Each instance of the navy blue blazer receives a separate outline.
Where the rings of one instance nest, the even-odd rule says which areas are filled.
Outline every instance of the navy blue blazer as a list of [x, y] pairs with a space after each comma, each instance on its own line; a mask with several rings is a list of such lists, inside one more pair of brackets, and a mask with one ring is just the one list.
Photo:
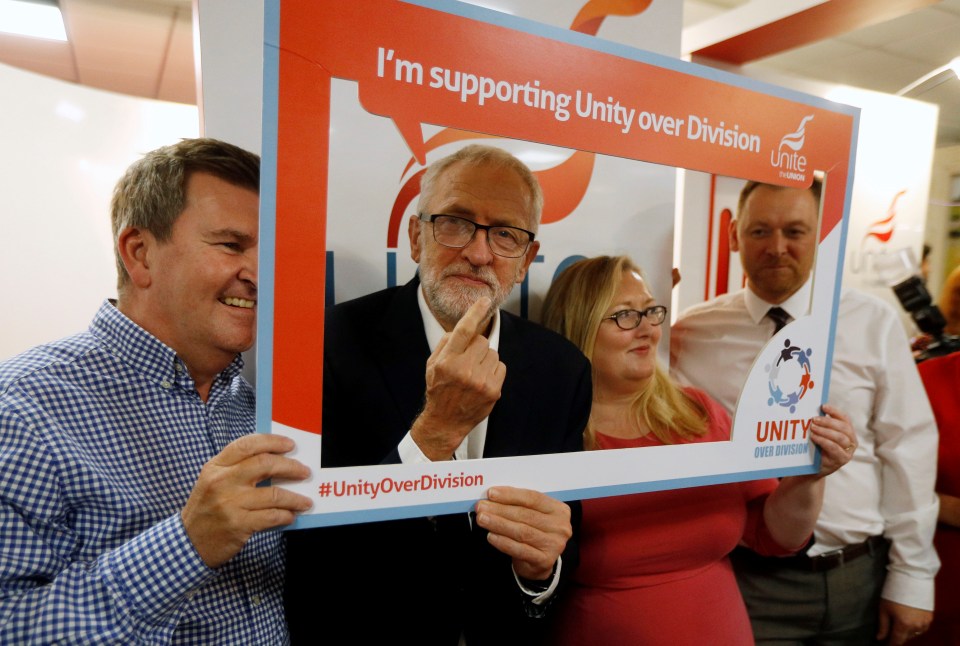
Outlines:
[[[509, 558], [488, 544], [485, 531], [470, 523], [466, 513], [289, 532], [287, 536], [287, 612], [294, 643], [321, 641], [320, 634], [348, 634], [352, 643], [403, 643], [456, 645], [462, 631], [471, 645], [536, 643], [541, 632], [543, 608], [533, 607], [515, 582]], [[418, 279], [409, 283], [341, 304], [327, 311], [325, 330], [322, 466], [331, 467], [400, 462], [396, 448], [422, 407], [425, 388], [425, 363], [430, 354], [417, 301]], [[581, 451], [583, 431], [589, 417], [592, 389], [589, 363], [576, 347], [561, 336], [501, 310], [500, 358], [507, 368], [501, 397], [489, 416], [484, 458]], [[563, 554], [563, 575], [571, 573], [578, 563], [575, 538]], [[579, 504], [573, 503], [575, 536], [579, 522]]]

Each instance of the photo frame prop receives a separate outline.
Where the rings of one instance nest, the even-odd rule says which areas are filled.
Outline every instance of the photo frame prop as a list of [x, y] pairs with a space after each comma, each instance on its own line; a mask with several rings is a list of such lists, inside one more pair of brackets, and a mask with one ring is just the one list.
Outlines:
[[[285, 485], [314, 499], [314, 508], [290, 527], [295, 528], [467, 511], [495, 484], [533, 488], [567, 500], [816, 472], [820, 460], [806, 432], [827, 395], [859, 110], [711, 69], [473, 6], [444, 1], [368, 0], [362, 3], [325, 3], [267, 0], [264, 49], [264, 119], [258, 360], [258, 431], [288, 435], [298, 443], [294, 456], [313, 469], [309, 481]], [[440, 142], [462, 139], [462, 133], [556, 147], [580, 164], [637, 164], [639, 169], [684, 168], [795, 187], [808, 187], [816, 170], [825, 177], [810, 313], [781, 331], [761, 354], [743, 385], [730, 442], [437, 463], [321, 469], [323, 320], [334, 286], [328, 235], [339, 220], [361, 216], [330, 204], [345, 178], [368, 174], [378, 163], [380, 146], [400, 146], [413, 167], [423, 167]], [[335, 118], [340, 106], [352, 104], [380, 138], [360, 142], [344, 157], [344, 130]], [[602, 226], [609, 214], [591, 213], [594, 234], [584, 256], [625, 247], [618, 225]], [[396, 280], [396, 258], [390, 263], [404, 213], [400, 207], [387, 224], [387, 281]], [[786, 337], [799, 352], [777, 377], [791, 382], [775, 385], [768, 368], [782, 356]], [[655, 270], [668, 277], [670, 258], [660, 253]], [[349, 230], [374, 231], [359, 220], [349, 220]], [[771, 403], [774, 384], [787, 399]], [[643, 227], [643, 213], [631, 218]]]

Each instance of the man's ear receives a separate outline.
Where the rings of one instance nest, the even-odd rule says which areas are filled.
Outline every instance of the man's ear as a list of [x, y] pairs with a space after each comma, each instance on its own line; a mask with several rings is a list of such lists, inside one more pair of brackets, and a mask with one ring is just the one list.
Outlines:
[[156, 242], [152, 235], [148, 232], [135, 227], [127, 227], [120, 232], [117, 243], [119, 255], [130, 278], [131, 283], [140, 288], [146, 288], [151, 284], [150, 263], [148, 251]]
[[411, 253], [411, 257], [413, 261], [419, 264], [421, 252], [421, 221], [417, 215], [411, 215], [408, 224], [408, 231]]
[[732, 219], [729, 224], [728, 230], [729, 242], [729, 250], [735, 252], [739, 252], [738, 227], [738, 223], [737, 219]]
[[540, 241], [533, 241], [522, 259], [522, 264], [518, 272], [516, 280], [517, 284], [522, 283], [530, 266], [535, 259], [537, 255], [540, 245]]

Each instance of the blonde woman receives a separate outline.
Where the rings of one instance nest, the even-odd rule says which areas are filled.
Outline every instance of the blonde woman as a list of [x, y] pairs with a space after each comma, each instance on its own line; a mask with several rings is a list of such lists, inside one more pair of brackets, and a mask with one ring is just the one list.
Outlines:
[[945, 333], [953, 335], [960, 335], [960, 265], [952, 270], [944, 282], [937, 304], [946, 320]]
[[[556, 616], [554, 635], [557, 644], [753, 644], [752, 631], [727, 555], [740, 542], [764, 554], [787, 555], [806, 545], [821, 507], [825, 477], [847, 462], [856, 439], [847, 418], [830, 406], [823, 407], [830, 417], [815, 417], [810, 434], [823, 453], [819, 474], [701, 487], [584, 501], [580, 544], [581, 564]], [[582, 260], [566, 269], [551, 286], [544, 303], [543, 324], [574, 341], [591, 361], [594, 381], [593, 406], [584, 441], [586, 450], [595, 450], [730, 440], [730, 419], [721, 407], [700, 391], [679, 387], [657, 363], [657, 350], [667, 309], [656, 303], [638, 267], [628, 257], [603, 257]]]

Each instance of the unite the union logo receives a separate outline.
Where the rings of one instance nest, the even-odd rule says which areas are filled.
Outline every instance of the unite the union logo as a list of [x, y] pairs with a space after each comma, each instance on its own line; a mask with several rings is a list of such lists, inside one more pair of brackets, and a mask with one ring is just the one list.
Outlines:
[[789, 409], [790, 413], [794, 413], [799, 402], [814, 385], [812, 378], [810, 358], [812, 354], [812, 348], [803, 349], [791, 344], [790, 339], [785, 339], [783, 350], [780, 350], [775, 363], [766, 365], [765, 369], [768, 373], [768, 387], [769, 393], [768, 406], [778, 406]]
[[815, 118], [812, 114], [802, 118], [796, 130], [783, 136], [776, 150], [771, 150], [771, 156], [770, 161], [772, 166], [779, 169], [779, 174], [782, 178], [800, 181], [806, 181], [807, 158], [800, 153], [805, 143], [806, 132], [805, 128], [807, 123]]

